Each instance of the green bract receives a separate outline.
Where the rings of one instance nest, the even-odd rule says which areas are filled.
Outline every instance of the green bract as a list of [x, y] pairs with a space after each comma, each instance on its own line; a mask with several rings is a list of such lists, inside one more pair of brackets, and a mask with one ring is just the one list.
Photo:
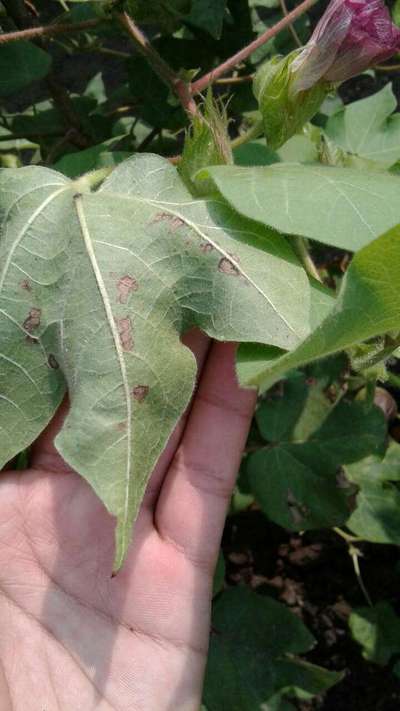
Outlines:
[[331, 83], [321, 82], [307, 90], [295, 93], [293, 89], [294, 76], [290, 67], [300, 52], [296, 50], [285, 57], [277, 56], [263, 64], [257, 71], [254, 81], [254, 93], [258, 101], [260, 110], [262, 115], [264, 131], [268, 146], [273, 149], [277, 149], [302, 128], [317, 112], [324, 99], [332, 88]]

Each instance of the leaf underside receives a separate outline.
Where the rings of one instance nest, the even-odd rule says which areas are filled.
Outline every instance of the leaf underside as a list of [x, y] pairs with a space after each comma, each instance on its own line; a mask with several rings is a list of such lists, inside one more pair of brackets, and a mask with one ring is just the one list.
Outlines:
[[223, 199], [194, 200], [184, 187], [172, 165], [158, 156], [140, 154], [121, 164], [97, 192], [90, 193], [83, 178], [74, 182], [51, 170], [37, 167], [3, 171], [0, 175], [0, 313], [2, 338], [0, 352], [0, 457], [2, 466], [40, 434], [68, 389], [72, 406], [55, 443], [63, 458], [87, 480], [117, 520], [115, 570], [121, 566], [150, 473], [191, 396], [197, 374], [194, 356], [181, 342], [181, 335], [196, 326], [217, 340], [259, 342], [283, 349], [293, 349], [309, 333], [310, 293], [308, 279], [285, 238], [263, 226], [236, 214]]

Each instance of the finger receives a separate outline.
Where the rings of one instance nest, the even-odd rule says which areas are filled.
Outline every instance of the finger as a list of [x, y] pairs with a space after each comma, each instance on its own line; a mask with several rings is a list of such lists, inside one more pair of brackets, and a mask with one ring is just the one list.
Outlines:
[[172, 543], [193, 561], [212, 569], [217, 556], [228, 503], [233, 489], [256, 400], [256, 391], [240, 388], [237, 383], [234, 368], [235, 344], [216, 344], [212, 346], [183, 437], [162, 487], [155, 512], [154, 522], [160, 536], [165, 540]]
[[[143, 503], [143, 509], [152, 510], [155, 503], [158, 497], [161, 485], [172, 459], [179, 444], [190, 412], [191, 404], [190, 403], [171, 436], [166, 447], [157, 464], [147, 487]], [[191, 350], [195, 357], [197, 362], [197, 380], [194, 393], [195, 392], [207, 357], [211, 342], [209, 337], [197, 329], [193, 329], [182, 338], [182, 342]]]
[[62, 472], [73, 471], [71, 467], [65, 462], [56, 449], [53, 441], [61, 429], [69, 408], [69, 401], [67, 395], [63, 401], [52, 420], [32, 446], [30, 454], [30, 467], [34, 469], [41, 469], [47, 471]]

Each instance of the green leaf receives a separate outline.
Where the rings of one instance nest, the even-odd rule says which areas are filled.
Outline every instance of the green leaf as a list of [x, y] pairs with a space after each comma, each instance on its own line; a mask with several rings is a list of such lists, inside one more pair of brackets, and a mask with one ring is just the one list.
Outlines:
[[386, 602], [380, 602], [373, 607], [366, 608], [360, 608], [353, 610], [349, 620], [349, 624], [352, 636], [363, 648], [363, 657], [368, 660], [382, 666], [386, 665], [394, 654], [400, 654], [400, 619], [395, 613], [390, 604]]
[[0, 97], [4, 97], [21, 91], [34, 81], [39, 80], [46, 76], [51, 66], [51, 56], [46, 52], [40, 48], [29, 42], [20, 41], [0, 45]]
[[70, 178], [74, 178], [87, 172], [104, 167], [117, 165], [131, 155], [126, 151], [114, 151], [108, 150], [121, 141], [122, 136], [118, 136], [109, 140], [81, 151], [67, 154], [62, 157], [54, 166], [54, 168]]
[[392, 14], [394, 23], [400, 26], [400, 0], [395, 0], [395, 2], [392, 10]]
[[176, 28], [183, 13], [186, 13], [189, 8], [190, 0], [168, 0], [168, 3], [163, 0], [153, 0], [149, 3], [148, 0], [125, 0], [124, 4], [127, 10], [137, 22], [155, 24], [161, 25], [162, 29], [166, 32], [173, 32]]
[[330, 672], [306, 663], [294, 656], [308, 651], [314, 646], [314, 639], [298, 618], [283, 605], [267, 597], [262, 597], [244, 588], [235, 588], [223, 592], [213, 605], [212, 629], [203, 700], [208, 711], [252, 711], [263, 708], [276, 710], [287, 709], [286, 695], [303, 697], [324, 691], [340, 680], [341, 674]]
[[356, 461], [368, 454], [381, 451], [386, 433], [384, 417], [378, 408], [365, 409], [362, 403], [342, 401], [334, 407], [318, 429], [310, 434], [307, 440], [301, 442], [285, 441], [268, 448], [261, 449], [248, 457], [247, 471], [252, 490], [262, 509], [271, 520], [286, 528], [294, 530], [305, 530], [339, 525], [345, 522], [349, 516], [348, 492], [337, 478], [338, 468], [345, 463]]
[[[27, 396], [25, 386], [30, 377], [53, 379], [51, 364], [58, 364], [68, 383], [72, 405], [56, 444], [64, 459], [87, 479], [107, 507], [118, 518], [116, 568], [121, 565], [149, 475], [193, 392], [196, 373], [195, 359], [179, 337], [195, 325], [219, 340], [259, 340], [281, 347], [294, 347], [308, 330], [309, 286], [305, 273], [285, 240], [253, 222], [242, 219], [220, 200], [194, 200], [169, 162], [157, 156], [138, 154], [116, 168], [98, 192], [88, 193], [90, 175], [72, 183], [53, 171], [34, 168], [4, 171], [0, 194], [4, 218], [2, 241], [3, 319], [10, 332], [5, 355], [14, 359], [22, 347], [29, 348], [26, 336], [32, 334], [39, 343], [32, 349], [43, 362], [44, 376], [36, 359], [32, 366], [25, 352], [18, 357], [19, 365], [5, 380], [6, 397], [0, 398], [0, 427], [7, 427], [11, 409], [14, 414], [12, 439], [0, 439], [1, 461], [5, 463], [11, 446], [17, 451], [26, 445], [25, 421], [20, 410]], [[51, 187], [51, 197], [34, 188], [40, 178]], [[35, 414], [36, 430], [30, 430], [30, 440], [43, 428]], [[61, 246], [58, 251], [54, 225], [58, 226]], [[47, 256], [37, 264], [42, 248]], [[29, 417], [36, 411], [30, 402]], [[27, 279], [29, 288], [20, 284]]]
[[214, 38], [218, 40], [221, 36], [226, 6], [226, 0], [192, 0], [192, 5], [190, 14], [185, 18], [188, 22], [201, 29], [206, 31]]
[[390, 83], [377, 93], [367, 98], [349, 104], [330, 117], [325, 128], [327, 135], [343, 149], [349, 153], [374, 161], [388, 168], [395, 164], [400, 158], [400, 113], [393, 113], [398, 105]]
[[346, 168], [279, 163], [269, 166], [259, 167], [215, 166], [199, 172], [198, 179], [211, 177], [219, 191], [238, 212], [286, 234], [299, 235], [351, 251], [358, 250], [389, 229], [400, 223], [400, 177], [388, 174], [358, 171]]
[[345, 468], [347, 478], [359, 487], [356, 501], [357, 506], [346, 524], [351, 531], [365, 540], [377, 543], [386, 543], [400, 545], [400, 492], [398, 486], [392, 483], [400, 481], [400, 445], [392, 440], [383, 459], [374, 456], [370, 456]]
[[135, 106], [135, 114], [152, 126], [159, 128], [167, 128], [171, 130], [180, 130], [185, 124], [186, 119], [183, 109], [176, 99], [171, 96], [168, 88], [157, 75], [142, 56], [135, 56], [127, 62], [129, 73], [129, 82], [132, 102]]
[[348, 348], [360, 342], [390, 331], [398, 331], [400, 326], [400, 227], [397, 227], [376, 240], [356, 254], [343, 280], [340, 292], [333, 309], [309, 337], [294, 351], [282, 356], [275, 350], [268, 349], [259, 345], [245, 345], [239, 348], [238, 361], [238, 371], [240, 380], [244, 384], [258, 385], [264, 390], [280, 379], [285, 372], [302, 365]]
[[307, 399], [307, 393], [308, 389], [303, 374], [296, 374], [284, 382], [277, 392], [272, 392], [269, 399], [262, 401], [256, 411], [255, 418], [260, 432], [265, 441], [276, 442], [289, 436], [302, 412], [305, 403]]

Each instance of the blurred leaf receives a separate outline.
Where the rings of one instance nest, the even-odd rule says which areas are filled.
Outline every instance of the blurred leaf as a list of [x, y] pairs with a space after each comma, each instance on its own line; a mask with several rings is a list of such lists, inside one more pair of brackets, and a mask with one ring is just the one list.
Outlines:
[[51, 56], [42, 49], [29, 42], [19, 41], [20, 42], [5, 43], [0, 46], [0, 97], [4, 97], [20, 92], [33, 82], [44, 78], [50, 70], [51, 62]]
[[359, 487], [359, 491], [357, 495], [357, 507], [346, 523], [347, 527], [356, 535], [367, 541], [400, 545], [400, 491], [397, 485], [391, 482], [400, 482], [400, 445], [392, 439], [383, 459], [371, 455], [359, 462], [349, 465], [345, 469], [347, 477]]
[[[10, 116], [9, 119], [12, 131], [19, 134], [36, 135], [41, 136], [52, 135], [64, 132], [66, 128], [65, 117], [59, 108], [53, 106], [52, 102], [48, 100], [33, 105], [24, 111]], [[71, 96], [72, 107], [83, 121], [96, 106], [96, 102], [93, 98], [82, 96]]]
[[203, 698], [207, 711], [253, 711], [264, 708], [279, 710], [289, 708], [285, 699], [286, 695], [303, 697], [324, 691], [340, 680], [341, 674], [327, 671], [305, 663], [294, 655], [305, 653], [313, 647], [314, 639], [298, 618], [283, 605], [267, 597], [262, 597], [244, 588], [234, 588], [223, 592], [213, 605], [212, 629]]
[[119, 136], [84, 150], [64, 155], [54, 166], [54, 168], [70, 178], [74, 178], [79, 176], [86, 172], [97, 169], [101, 167], [116, 165], [130, 156], [129, 152], [125, 151], [112, 151], [112, 146], [120, 142], [123, 136]]
[[243, 166], [268, 165], [279, 161], [279, 157], [277, 153], [268, 148], [265, 144], [265, 140], [261, 140], [252, 141], [244, 144], [234, 149], [233, 154], [235, 164]]
[[272, 442], [276, 442], [289, 436], [301, 413], [307, 398], [308, 388], [303, 374], [298, 373], [284, 381], [281, 386], [271, 393], [268, 399], [261, 401], [256, 411], [255, 418], [262, 437], [267, 441]]
[[292, 530], [304, 530], [339, 525], [345, 522], [349, 514], [348, 491], [337, 478], [339, 467], [346, 463], [353, 462], [371, 453], [382, 451], [386, 434], [385, 420], [380, 410], [374, 407], [367, 410], [361, 403], [341, 401], [327, 413], [319, 428], [311, 432], [306, 441], [284, 440], [270, 447], [260, 449], [248, 457], [247, 470], [252, 490], [262, 509], [273, 522]]
[[172, 130], [181, 129], [187, 122], [182, 108], [175, 98], [171, 96], [169, 89], [155, 73], [143, 57], [138, 56], [128, 60], [130, 92], [134, 105], [134, 113], [150, 125], [159, 128], [168, 128]]
[[207, 31], [213, 37], [218, 40], [221, 35], [226, 6], [226, 0], [192, 0], [192, 5], [190, 14], [185, 19], [192, 24], [203, 30]]
[[384, 666], [388, 664], [392, 656], [396, 654], [400, 654], [400, 619], [395, 613], [389, 602], [379, 602], [373, 607], [358, 608], [353, 610], [349, 620], [350, 629], [353, 639], [361, 645], [363, 649], [362, 653], [364, 658], [379, 665]]
[[162, 0], [129, 0], [125, 0], [124, 4], [127, 11], [138, 23], [158, 24], [165, 32], [173, 32], [179, 24], [180, 18], [189, 11], [190, 0], [168, 0], [168, 2]]
[[373, 95], [347, 105], [330, 117], [325, 128], [327, 135], [337, 144], [347, 152], [379, 163], [388, 169], [400, 159], [400, 113], [393, 113], [397, 106], [397, 100], [393, 93], [391, 84], [387, 84], [383, 89]]

